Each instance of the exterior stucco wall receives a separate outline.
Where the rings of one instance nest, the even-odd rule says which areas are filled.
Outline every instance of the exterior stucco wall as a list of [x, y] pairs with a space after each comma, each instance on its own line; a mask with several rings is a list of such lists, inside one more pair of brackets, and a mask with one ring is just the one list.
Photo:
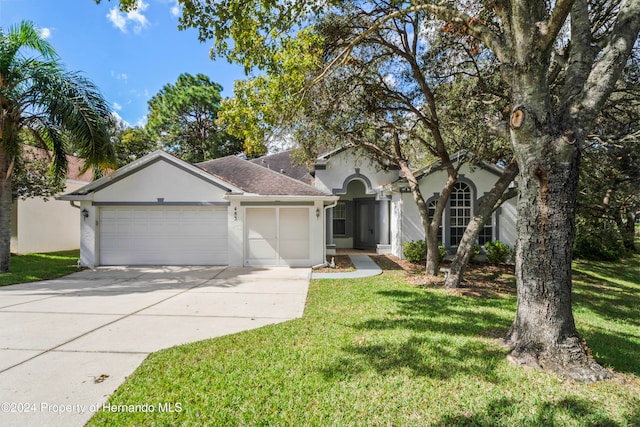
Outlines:
[[397, 170], [392, 170], [386, 171], [382, 170], [369, 155], [361, 150], [352, 149], [343, 151], [332, 156], [326, 161], [325, 169], [317, 169], [315, 174], [316, 182], [316, 188], [335, 194], [343, 194], [340, 190], [344, 190], [346, 185], [353, 180], [359, 180], [367, 186], [370, 182], [370, 187], [367, 194], [376, 195], [381, 186], [390, 184], [397, 180], [399, 175]]
[[[394, 225], [401, 227], [399, 231], [393, 231], [398, 237], [392, 239], [393, 245], [393, 254], [403, 259], [402, 248], [403, 243], [408, 241], [424, 239], [424, 234], [417, 206], [410, 192], [404, 192], [395, 197], [399, 200], [394, 200], [394, 204], [402, 206], [401, 220]], [[468, 165], [463, 165], [459, 173], [459, 181], [468, 183], [472, 189], [472, 216], [478, 205], [478, 200], [490, 191], [498, 176], [480, 167], [472, 168]], [[496, 221], [498, 226], [493, 232], [494, 237], [513, 247], [516, 237], [516, 214], [515, 199], [511, 199], [504, 203], [494, 216], [493, 223], [495, 229]], [[420, 188], [423, 196], [427, 202], [439, 195], [446, 181], [447, 176], [445, 171], [439, 171], [422, 178], [420, 182]], [[443, 218], [443, 227], [447, 226], [447, 211]], [[445, 228], [445, 241], [449, 232]]]
[[200, 202], [223, 201], [226, 190], [218, 187], [188, 172], [161, 160], [153, 163], [136, 171], [132, 174], [120, 179], [96, 192], [94, 196], [94, 202], [157, 202], [160, 198], [167, 202]]
[[94, 267], [99, 265], [99, 254], [98, 217], [99, 219], [98, 210], [99, 208], [92, 206], [91, 202], [83, 201], [80, 206], [82, 210], [86, 209], [88, 214], [86, 218], [79, 214], [80, 220], [80, 265], [87, 267]]
[[[19, 199], [14, 202], [12, 222], [11, 251], [19, 254], [49, 252], [78, 249], [80, 245], [80, 231], [78, 224], [80, 217], [79, 209], [75, 208], [67, 201], [62, 201], [49, 198], [46, 202], [43, 198], [37, 197], [24, 200]], [[83, 186], [86, 182], [74, 181], [67, 181], [65, 192], [73, 191]]]
[[[371, 198], [378, 201], [390, 195], [389, 190], [385, 190], [398, 179], [399, 173], [398, 169], [383, 170], [378, 163], [374, 161], [370, 154], [361, 149], [352, 148], [333, 154], [327, 158], [325, 162], [321, 161], [316, 165], [315, 180], [316, 188], [339, 196], [342, 201], [353, 201], [354, 199]], [[354, 236], [333, 236], [333, 243], [336, 248], [354, 248]], [[381, 231], [379, 225], [379, 207], [376, 207], [376, 217], [374, 221], [378, 240], [380, 232], [387, 232], [389, 225], [386, 226], [387, 230]], [[389, 194], [384, 195], [382, 191], [387, 191]]]
[[[86, 200], [81, 203], [81, 208], [87, 210], [88, 216], [80, 219], [80, 231], [82, 238], [81, 265], [93, 267], [101, 264], [100, 255], [100, 218], [101, 210], [116, 205], [138, 205], [160, 207], [164, 204], [222, 203], [227, 204], [227, 233], [228, 265], [240, 267], [245, 265], [246, 225], [246, 204], [277, 208], [289, 205], [307, 209], [309, 217], [309, 259], [300, 261], [308, 266], [324, 263], [324, 202], [298, 199], [290, 202], [279, 200], [283, 197], [248, 195], [228, 195], [226, 191], [215, 184], [202, 179], [191, 172], [164, 161], [158, 161], [133, 171], [128, 175], [98, 189], [90, 195], [93, 200]], [[321, 214], [316, 217], [316, 210]]]

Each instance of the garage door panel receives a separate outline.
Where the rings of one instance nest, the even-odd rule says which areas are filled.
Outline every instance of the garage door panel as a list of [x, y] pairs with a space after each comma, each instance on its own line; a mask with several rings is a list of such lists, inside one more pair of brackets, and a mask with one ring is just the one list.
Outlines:
[[276, 243], [275, 238], [270, 240], [253, 240], [249, 242], [247, 257], [254, 260], [269, 260], [277, 258]]
[[246, 208], [245, 214], [246, 220], [246, 234], [245, 265], [307, 265], [310, 261], [310, 207], [276, 207], [254, 208]]
[[213, 207], [141, 207], [137, 208], [101, 208], [100, 243], [100, 264], [105, 265], [222, 265], [227, 263], [227, 208]]
[[309, 209], [303, 208], [289, 208], [285, 209], [280, 209], [280, 239], [304, 239], [308, 240], [309, 234]]
[[248, 226], [247, 235], [248, 239], [276, 239], [277, 233], [276, 213], [275, 209], [269, 208], [253, 208], [247, 209], [246, 214], [247, 228]]
[[280, 245], [280, 255], [283, 261], [293, 260], [308, 259], [309, 257], [309, 240], [281, 240]]

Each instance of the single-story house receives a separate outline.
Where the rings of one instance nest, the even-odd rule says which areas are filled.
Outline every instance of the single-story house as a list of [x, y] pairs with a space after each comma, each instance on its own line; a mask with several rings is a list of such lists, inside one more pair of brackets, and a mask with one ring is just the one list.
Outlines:
[[[59, 198], [81, 204], [81, 264], [86, 266], [109, 265], [159, 265], [310, 266], [321, 264], [338, 248], [353, 248], [373, 250], [402, 257], [402, 242], [424, 238], [415, 204], [404, 180], [395, 168], [383, 168], [355, 148], [342, 148], [317, 158], [312, 176], [297, 172], [285, 155], [248, 161], [232, 156], [192, 165], [161, 151], [156, 151], [94, 182]], [[489, 191], [500, 170], [490, 165], [482, 164], [471, 168], [463, 165], [458, 184], [443, 217], [442, 240], [448, 248], [455, 246], [468, 219], [484, 193]], [[500, 239], [511, 245], [515, 238], [515, 207], [511, 201], [495, 214], [481, 236], [481, 241]], [[432, 203], [443, 183], [442, 171], [428, 173], [418, 172], [423, 193]]]
[[81, 265], [205, 265], [260, 266], [265, 265], [310, 266], [323, 263], [324, 209], [338, 198], [285, 175], [234, 156], [227, 157], [193, 165], [161, 151], [156, 151], [117, 170], [113, 173], [59, 198], [81, 204]]
[[[80, 248], [80, 228], [78, 227], [79, 207], [75, 207], [66, 201], [57, 200], [53, 198], [34, 197], [23, 200], [19, 198], [13, 201], [12, 206], [11, 235], [11, 252], [18, 254], [50, 252], [76, 249]], [[63, 192], [70, 192], [80, 188], [92, 181], [93, 175], [91, 171], [81, 173], [84, 163], [81, 159], [67, 155], [68, 171]], [[23, 147], [27, 155], [44, 159], [48, 158], [48, 154], [45, 150], [28, 146]]]

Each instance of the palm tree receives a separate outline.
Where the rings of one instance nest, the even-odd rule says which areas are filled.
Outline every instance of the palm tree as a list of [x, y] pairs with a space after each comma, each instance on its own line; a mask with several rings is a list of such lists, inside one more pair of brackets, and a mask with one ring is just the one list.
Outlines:
[[95, 85], [80, 74], [66, 71], [59, 62], [59, 57], [50, 43], [41, 36], [32, 22], [24, 21], [18, 25], [5, 30], [0, 29], [0, 273], [8, 272], [10, 267], [10, 241], [12, 196], [11, 177], [16, 160], [21, 156], [21, 133], [28, 132], [32, 140], [52, 153], [51, 173], [59, 177], [66, 175], [67, 166], [66, 155], [71, 148], [64, 141], [63, 135], [70, 137], [73, 142], [74, 154], [85, 159], [86, 167], [101, 170], [113, 164], [114, 154], [106, 124], [110, 109]]

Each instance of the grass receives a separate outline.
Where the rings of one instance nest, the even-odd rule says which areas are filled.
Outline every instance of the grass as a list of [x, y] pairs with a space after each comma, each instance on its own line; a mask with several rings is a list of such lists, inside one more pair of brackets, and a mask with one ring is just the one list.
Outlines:
[[79, 250], [66, 251], [38, 254], [12, 255], [11, 260], [11, 273], [0, 274], [0, 286], [50, 279], [66, 275], [78, 271], [77, 262], [79, 258]]
[[[153, 405], [156, 411], [102, 412], [95, 415], [89, 425], [102, 425], [331, 426], [393, 425], [404, 426], [640, 426], [640, 277], [640, 255], [621, 264], [575, 264], [575, 316], [578, 327], [599, 361], [615, 371], [615, 379], [591, 384], [576, 383], [530, 369], [516, 367], [507, 362], [500, 338], [514, 319], [515, 297], [509, 293], [493, 292], [491, 297], [457, 296], [435, 287], [426, 289], [408, 285], [404, 271], [387, 271], [381, 276], [366, 279], [312, 281], [304, 318], [241, 333], [173, 348], [152, 354], [110, 399], [110, 405]], [[159, 411], [169, 405], [180, 412]]]

